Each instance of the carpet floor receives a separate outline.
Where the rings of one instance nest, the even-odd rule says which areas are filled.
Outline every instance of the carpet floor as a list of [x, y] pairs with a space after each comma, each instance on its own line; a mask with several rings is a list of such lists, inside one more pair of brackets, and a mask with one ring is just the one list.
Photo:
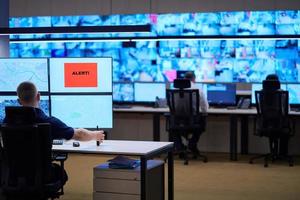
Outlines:
[[[248, 163], [250, 156], [240, 156], [238, 161], [229, 161], [229, 154], [208, 153], [208, 162], [204, 163], [199, 160], [191, 160], [188, 166], [183, 165], [183, 161], [176, 158], [174, 163], [175, 185], [174, 192], [175, 200], [197, 200], [201, 199], [206, 200], [269, 200], [300, 200], [300, 165], [299, 158], [295, 158], [295, 167], [289, 167], [287, 162], [281, 162], [270, 163], [269, 168], [264, 168], [262, 160], [258, 161], [252, 165]], [[111, 158], [107, 156], [75, 154], [70, 154], [65, 167], [69, 176], [69, 180], [65, 187], [65, 194], [59, 199], [64, 200], [92, 200], [93, 184], [93, 167], [100, 163], [102, 163]]]

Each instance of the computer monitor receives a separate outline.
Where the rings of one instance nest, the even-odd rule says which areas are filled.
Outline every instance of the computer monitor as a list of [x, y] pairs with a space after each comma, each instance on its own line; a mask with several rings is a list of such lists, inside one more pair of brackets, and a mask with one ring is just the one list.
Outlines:
[[[195, 85], [198, 89], [200, 89], [205, 97], [206, 99], [207, 95], [207, 84], [206, 83], [196, 82]], [[174, 89], [174, 84], [172, 83], [170, 83], [170, 87], [168, 88], [173, 89]]]
[[[252, 83], [251, 94], [251, 104], [256, 104], [255, 95], [255, 91], [259, 91], [262, 90], [262, 83], [254, 83], [253, 85]], [[287, 90], [287, 85], [283, 83], [280, 84], [280, 89], [285, 90]]]
[[108, 92], [112, 92], [112, 58], [49, 58], [50, 82], [50, 90], [52, 93], [56, 93], [89, 92], [100, 92], [104, 93]]
[[16, 91], [17, 86], [24, 81], [30, 81], [35, 84], [39, 91], [46, 92], [48, 91], [48, 60], [44, 58], [0, 58], [0, 92], [9, 92]]
[[134, 90], [133, 83], [126, 83], [117, 82], [113, 83], [113, 101], [116, 102], [121, 102], [119, 103], [126, 102], [133, 102], [134, 100]]
[[143, 102], [147, 103], [155, 102], [156, 98], [157, 97], [162, 98], [166, 98], [166, 87], [165, 83], [144, 82], [135, 82], [134, 85], [134, 101], [137, 102]]
[[[20, 106], [20, 105], [17, 99], [19, 98], [16, 96], [0, 96], [0, 123], [2, 123], [5, 116], [5, 107], [8, 106]], [[43, 110], [45, 114], [49, 116], [49, 96], [41, 96], [40, 103], [39, 107]]]
[[289, 93], [289, 104], [293, 105], [294, 106], [300, 106], [300, 84], [287, 84], [287, 90]]
[[188, 72], [192, 72], [194, 71], [186, 70], [177, 70], [176, 73], [176, 78], [184, 78], [186, 73]]
[[69, 126], [77, 128], [96, 128], [97, 126], [100, 128], [112, 128], [113, 123], [112, 112], [112, 95], [51, 95], [51, 115], [56, 117], [63, 121]]
[[236, 86], [235, 84], [223, 83], [218, 83], [216, 84], [206, 84], [207, 90], [207, 96], [208, 102], [210, 105], [221, 106], [226, 106], [235, 105], [236, 103]]

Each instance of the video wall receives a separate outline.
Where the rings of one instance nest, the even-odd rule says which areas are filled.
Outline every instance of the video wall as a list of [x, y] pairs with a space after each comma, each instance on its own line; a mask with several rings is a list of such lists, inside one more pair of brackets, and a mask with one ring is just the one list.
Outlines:
[[74, 127], [97, 128], [112, 128], [112, 58], [52, 58], [48, 59], [44, 58], [20, 58], [16, 59], [10, 58], [0, 58], [0, 122], [2, 122], [5, 115], [5, 106], [19, 106], [16, 93], [16, 89], [19, 84], [24, 81], [31, 81], [37, 86], [38, 90], [41, 94], [40, 108], [48, 115], [57, 117], [63, 121], [68, 125]]
[[[300, 10], [288, 11], [252, 11], [230, 12], [152, 14], [116, 15], [101, 16], [97, 15], [81, 16], [67, 16], [19, 17], [10, 19], [10, 27], [79, 26], [124, 25], [134, 25], [151, 24], [151, 33], [111, 33], [91, 34], [15, 35], [11, 36], [10, 53], [11, 57], [113, 57], [113, 82], [135, 82], [139, 81], [154, 82], [172, 82], [177, 70], [194, 70], [198, 82], [245, 82], [249, 83], [260, 82], [270, 73], [276, 73], [279, 77], [281, 82], [300, 83]], [[34, 43], [17, 43], [19, 39], [50, 38], [90, 38], [94, 37], [109, 38], [131, 38], [128, 42], [115, 41], [89, 42], [63, 42], [47, 43], [42, 42]], [[217, 36], [221, 39], [210, 40], [198, 39], [191, 40], [183, 39], [162, 41], [162, 40], [137, 41], [141, 37], [161, 38], [169, 36]], [[237, 39], [245, 35], [250, 36], [273, 36], [273, 39]], [[236, 39], [222, 39], [225, 36], [235, 36]], [[277, 36], [282, 36], [287, 38], [275, 39]]]

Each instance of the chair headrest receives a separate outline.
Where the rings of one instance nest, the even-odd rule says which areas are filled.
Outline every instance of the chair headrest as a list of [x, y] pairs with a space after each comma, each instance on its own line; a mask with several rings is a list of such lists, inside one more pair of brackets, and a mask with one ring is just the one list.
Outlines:
[[191, 87], [191, 83], [189, 79], [175, 79], [174, 82], [174, 88], [184, 89], [185, 88], [189, 88]]
[[6, 106], [5, 109], [6, 119], [8, 124], [31, 124], [35, 123], [36, 113], [34, 108], [33, 107], [29, 107], [19, 106], [21, 107], [13, 106]]
[[280, 82], [277, 80], [264, 80], [263, 83], [263, 90], [266, 91], [274, 91], [280, 89]]

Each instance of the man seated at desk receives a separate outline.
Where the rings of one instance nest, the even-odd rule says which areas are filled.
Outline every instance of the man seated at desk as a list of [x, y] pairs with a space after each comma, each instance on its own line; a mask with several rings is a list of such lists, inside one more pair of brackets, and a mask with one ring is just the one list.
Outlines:
[[[186, 72], [184, 77], [185, 79], [189, 79], [191, 83], [191, 87], [188, 89], [198, 89], [200, 98], [199, 101], [199, 109], [200, 113], [207, 113], [207, 112], [209, 105], [206, 97], [201, 89], [197, 87], [197, 86], [195, 83], [196, 77], [193, 71], [189, 71], [187, 72]], [[197, 147], [198, 142], [202, 133], [197, 131], [198, 132], [193, 132], [192, 136], [189, 140], [188, 143], [188, 147], [193, 153], [198, 154], [199, 154], [199, 151]], [[183, 147], [181, 136], [177, 135], [176, 136], [175, 141], [175, 145], [178, 150], [182, 149]]]
[[[289, 135], [283, 135], [280, 137], [279, 148], [279, 154], [282, 155], [288, 155], [288, 145]], [[278, 85], [271, 85], [274, 87], [270, 88], [264, 88], [264, 84], [263, 87], [263, 91], [276, 90], [281, 90], [279, 77], [275, 74], [268, 74], [265, 80], [267, 81], [271, 81], [278, 82]]]
[[[52, 139], [64, 139], [68, 140], [73, 139], [77, 140], [82, 141], [96, 140], [101, 142], [104, 138], [103, 130], [96, 131], [92, 131], [82, 128], [76, 129], [68, 126], [56, 117], [50, 117], [45, 114], [39, 107], [40, 98], [40, 94], [34, 84], [28, 81], [20, 83], [17, 89], [18, 102], [23, 106], [34, 107], [36, 114], [36, 123], [49, 123], [51, 126], [51, 131]], [[58, 165], [54, 165], [54, 169], [55, 173], [59, 179], [60, 174], [60, 170]], [[4, 124], [7, 120], [4, 117]], [[64, 183], [67, 179], [67, 174], [65, 178]]]

